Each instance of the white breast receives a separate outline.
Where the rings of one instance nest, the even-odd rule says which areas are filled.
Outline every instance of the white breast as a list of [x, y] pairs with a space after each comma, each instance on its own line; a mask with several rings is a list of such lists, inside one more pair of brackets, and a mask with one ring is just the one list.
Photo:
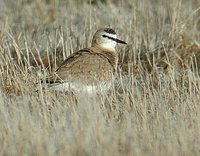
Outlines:
[[82, 93], [93, 94], [104, 92], [108, 91], [111, 87], [112, 83], [108, 83], [97, 86], [91, 85], [82, 85], [73, 83], [69, 83], [68, 82], [64, 83], [52, 86], [51, 89], [54, 90], [64, 92], [74, 92], [76, 94]]

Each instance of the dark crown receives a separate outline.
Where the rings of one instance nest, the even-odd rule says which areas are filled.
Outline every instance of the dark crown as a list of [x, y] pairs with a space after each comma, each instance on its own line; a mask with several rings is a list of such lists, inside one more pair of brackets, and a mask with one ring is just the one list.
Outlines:
[[107, 29], [104, 29], [104, 31], [110, 34], [116, 34], [116, 33], [113, 29], [109, 28], [105, 28]]

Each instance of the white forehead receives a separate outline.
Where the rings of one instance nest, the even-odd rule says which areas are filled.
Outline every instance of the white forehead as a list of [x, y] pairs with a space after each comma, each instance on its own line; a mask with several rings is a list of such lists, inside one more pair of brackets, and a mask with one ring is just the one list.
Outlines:
[[105, 35], [106, 35], [113, 38], [117, 38], [117, 35], [115, 34], [105, 33]]

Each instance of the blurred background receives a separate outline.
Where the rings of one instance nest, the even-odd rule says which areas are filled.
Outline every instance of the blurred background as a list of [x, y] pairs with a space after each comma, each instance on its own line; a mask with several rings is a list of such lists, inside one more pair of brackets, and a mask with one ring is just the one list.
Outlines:
[[[200, 83], [199, 79], [200, 59], [200, 0], [0, 0], [0, 125], [0, 155], [120, 155], [155, 155], [199, 155], [200, 133], [200, 108], [199, 104], [200, 98]], [[109, 93], [100, 97], [94, 105], [86, 101], [78, 104], [74, 97], [65, 93], [57, 93], [46, 90], [44, 91], [39, 83], [48, 73], [54, 71], [64, 59], [76, 50], [90, 46], [93, 34], [101, 27], [112, 27], [117, 33], [119, 38], [127, 42], [127, 46], [118, 45], [116, 49], [119, 55], [119, 61], [115, 84]], [[99, 103], [99, 113], [93, 112]], [[39, 92], [34, 92], [40, 86]]]

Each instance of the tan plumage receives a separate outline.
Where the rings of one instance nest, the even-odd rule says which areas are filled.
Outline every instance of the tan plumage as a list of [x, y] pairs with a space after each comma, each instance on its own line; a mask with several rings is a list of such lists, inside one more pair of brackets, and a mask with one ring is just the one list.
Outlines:
[[83, 49], [76, 52], [69, 56], [60, 66], [56, 71], [48, 76], [46, 80], [47, 83], [50, 83], [51, 88], [55, 90], [65, 91], [80, 92], [82, 91], [87, 92], [99, 92], [106, 91], [110, 88], [112, 83], [114, 79], [114, 75], [117, 67], [118, 57], [115, 48], [116, 43], [120, 43], [127, 44], [120, 40], [116, 39], [116, 34], [112, 29], [108, 28], [104, 28], [97, 31], [94, 35], [92, 43], [92, 47]]

